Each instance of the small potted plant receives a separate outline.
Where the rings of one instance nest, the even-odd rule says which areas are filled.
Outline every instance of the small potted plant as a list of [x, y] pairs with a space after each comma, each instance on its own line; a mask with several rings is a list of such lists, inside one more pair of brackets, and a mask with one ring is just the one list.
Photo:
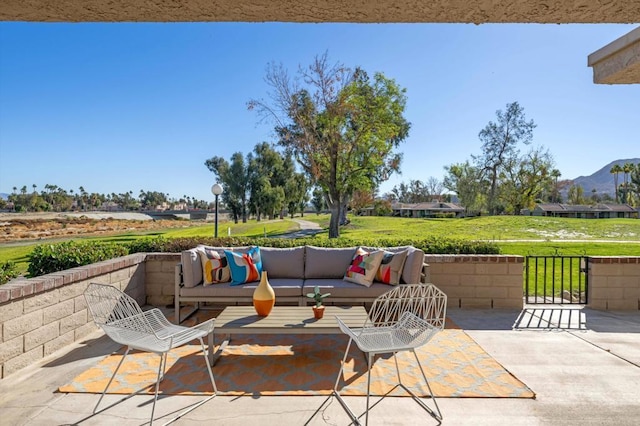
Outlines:
[[313, 293], [307, 293], [307, 296], [315, 301], [315, 306], [313, 306], [314, 318], [319, 319], [323, 318], [324, 308], [325, 308], [322, 303], [324, 298], [330, 296], [330, 293], [321, 294], [320, 291], [319, 286], [315, 286]]

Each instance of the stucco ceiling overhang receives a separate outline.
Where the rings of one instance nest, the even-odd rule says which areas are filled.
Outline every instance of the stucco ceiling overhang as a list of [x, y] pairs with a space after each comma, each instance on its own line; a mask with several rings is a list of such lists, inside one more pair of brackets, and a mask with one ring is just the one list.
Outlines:
[[515, 23], [629, 23], [640, 22], [640, 0], [407, 0], [108, 0], [3, 0], [0, 9], [0, 20], [11, 21], [49, 21], [82, 22], [148, 21], [152, 22], [235, 21], [260, 22], [272, 21], [293, 22], [392, 22]]
[[[407, 0], [107, 0], [3, 0], [0, 4], [0, 21], [56, 22], [292, 22], [427, 23], [640, 23], [640, 0]], [[594, 67], [594, 82], [599, 83], [640, 83], [640, 42], [637, 38], [625, 36], [589, 56], [588, 65]], [[610, 48], [615, 43], [615, 50]]]
[[640, 83], [640, 27], [639, 27], [607, 45], [588, 56], [588, 66], [593, 68], [594, 83], [611, 84], [625, 84]]

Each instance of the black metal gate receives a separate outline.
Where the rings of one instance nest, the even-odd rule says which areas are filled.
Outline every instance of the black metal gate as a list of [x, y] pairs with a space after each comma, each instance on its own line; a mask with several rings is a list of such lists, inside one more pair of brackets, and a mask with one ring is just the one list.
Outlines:
[[531, 304], [588, 304], [588, 257], [582, 256], [568, 256], [554, 255], [552, 256], [527, 256], [525, 264], [525, 291], [526, 303]]

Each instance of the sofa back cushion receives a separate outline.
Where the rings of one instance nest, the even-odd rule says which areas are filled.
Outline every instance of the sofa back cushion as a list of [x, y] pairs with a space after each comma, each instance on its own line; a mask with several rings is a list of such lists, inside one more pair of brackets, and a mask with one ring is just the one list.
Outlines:
[[323, 248], [312, 246], [306, 246], [304, 274], [305, 279], [326, 278], [337, 278], [342, 279], [354, 256], [357, 247], [343, 248]]
[[198, 248], [194, 248], [188, 250], [182, 251], [181, 258], [183, 283], [185, 287], [194, 287], [201, 283], [203, 279], [203, 270]]
[[295, 278], [302, 279], [304, 276], [304, 266], [305, 246], [301, 246], [290, 248], [283, 248], [261, 247], [262, 265], [262, 269], [267, 272], [269, 278]]
[[423, 265], [424, 263], [424, 252], [420, 249], [409, 247], [409, 252], [406, 259], [401, 278], [401, 282], [411, 284], [415, 284], [420, 283]]

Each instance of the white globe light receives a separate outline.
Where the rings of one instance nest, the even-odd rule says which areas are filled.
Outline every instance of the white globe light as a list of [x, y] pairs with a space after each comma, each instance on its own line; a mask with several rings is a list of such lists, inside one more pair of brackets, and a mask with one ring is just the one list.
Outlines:
[[211, 191], [214, 195], [218, 196], [222, 194], [223, 192], [223, 188], [220, 184], [216, 183], [211, 187]]

